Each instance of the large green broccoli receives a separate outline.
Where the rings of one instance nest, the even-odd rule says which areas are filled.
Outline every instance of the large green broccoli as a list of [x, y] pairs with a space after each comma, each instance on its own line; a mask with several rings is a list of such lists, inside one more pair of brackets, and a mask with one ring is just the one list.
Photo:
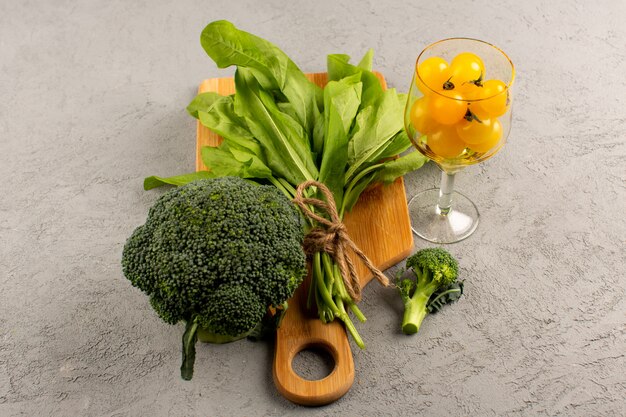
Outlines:
[[171, 190], [159, 198], [150, 210], [145, 224], [137, 228], [126, 242], [122, 258], [123, 272], [133, 285], [145, 292], [150, 298], [150, 303], [159, 316], [168, 323], [187, 322], [183, 340], [183, 361], [180, 373], [184, 379], [192, 379], [195, 354], [195, 343], [200, 332], [201, 340], [221, 343], [243, 338], [261, 322], [269, 307], [283, 307], [306, 275], [305, 256], [302, 249], [303, 223], [298, 211], [284, 195], [274, 187], [261, 185], [235, 177], [224, 177], [215, 179], [199, 180]]
[[463, 293], [463, 282], [457, 282], [458, 270], [458, 262], [449, 252], [441, 248], [427, 248], [419, 251], [407, 259], [406, 265], [412, 278], [406, 277], [408, 271], [399, 271], [397, 282], [398, 288], [403, 301], [405, 309], [402, 324], [402, 331], [406, 334], [413, 334], [418, 332], [422, 322], [429, 313], [437, 311], [445, 304], [457, 300]]

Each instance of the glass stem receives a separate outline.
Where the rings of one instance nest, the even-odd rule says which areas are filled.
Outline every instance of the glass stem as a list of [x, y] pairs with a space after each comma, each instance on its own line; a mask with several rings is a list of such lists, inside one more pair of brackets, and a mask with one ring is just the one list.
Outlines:
[[448, 173], [442, 170], [441, 182], [438, 201], [437, 205], [437, 209], [440, 214], [445, 216], [450, 212], [452, 203], [452, 197], [454, 185], [455, 173]]

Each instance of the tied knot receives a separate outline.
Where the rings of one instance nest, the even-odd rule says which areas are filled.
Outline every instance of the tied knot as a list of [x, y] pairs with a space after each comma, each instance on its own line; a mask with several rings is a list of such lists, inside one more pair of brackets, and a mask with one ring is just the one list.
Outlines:
[[[347, 230], [339, 217], [332, 193], [323, 183], [310, 180], [298, 185], [296, 192], [296, 196], [293, 201], [305, 216], [317, 222], [320, 226], [311, 229], [304, 238], [304, 251], [309, 255], [322, 251], [328, 253], [339, 267], [345, 287], [352, 299], [358, 302], [361, 298], [361, 287], [354, 264], [348, 255], [348, 249], [355, 253], [383, 286], [389, 285], [389, 279], [378, 269], [373, 264], [348, 236]], [[304, 190], [312, 186], [317, 188], [326, 201], [315, 198], [308, 198], [303, 195]], [[327, 218], [315, 212], [313, 208], [326, 213]]]
[[334, 223], [326, 228], [329, 235], [330, 233], [338, 238], [342, 238], [345, 234], [347, 237], [347, 230], [344, 224], [340, 222], [341, 223]]

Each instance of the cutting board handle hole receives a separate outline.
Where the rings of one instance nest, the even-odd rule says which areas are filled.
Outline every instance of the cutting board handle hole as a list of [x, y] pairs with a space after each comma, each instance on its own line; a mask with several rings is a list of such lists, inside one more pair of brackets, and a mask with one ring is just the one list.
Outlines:
[[291, 364], [293, 371], [302, 378], [310, 381], [314, 381], [323, 379], [332, 373], [336, 366], [336, 361], [332, 351], [327, 346], [320, 344], [310, 344], [303, 347], [300, 351], [295, 354]]

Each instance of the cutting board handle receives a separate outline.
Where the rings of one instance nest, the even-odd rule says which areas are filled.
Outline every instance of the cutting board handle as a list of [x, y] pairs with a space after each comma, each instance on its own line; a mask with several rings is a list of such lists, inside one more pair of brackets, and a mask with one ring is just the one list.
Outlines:
[[[281, 327], [278, 331], [274, 358], [273, 373], [275, 384], [279, 392], [286, 398], [295, 403], [303, 405], [316, 406], [328, 404], [342, 397], [352, 386], [354, 378], [354, 365], [350, 348], [346, 333], [342, 325], [337, 321], [324, 325], [317, 317], [311, 318], [304, 317], [300, 305], [294, 303], [293, 308], [290, 306]], [[292, 364], [295, 357], [299, 352], [309, 348], [316, 348], [325, 350], [332, 356], [334, 363], [334, 368], [329, 375], [319, 380], [307, 380], [299, 376], [293, 369]]]

